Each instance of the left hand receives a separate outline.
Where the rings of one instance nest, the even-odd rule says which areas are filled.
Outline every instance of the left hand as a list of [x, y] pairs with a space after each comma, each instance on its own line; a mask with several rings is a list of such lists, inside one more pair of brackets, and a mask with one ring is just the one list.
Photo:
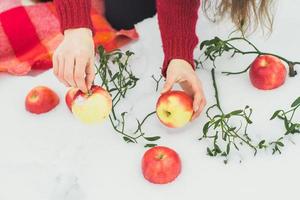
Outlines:
[[192, 119], [193, 120], [197, 118], [199, 116], [206, 104], [206, 99], [203, 91], [202, 84], [197, 75], [190, 64], [186, 61], [181, 59], [174, 59], [170, 61], [167, 71], [167, 75], [165, 84], [162, 93], [168, 92], [168, 91], [172, 89], [172, 88], [175, 83], [179, 83], [183, 90], [192, 97], [193, 97], [193, 105], [194, 113]]

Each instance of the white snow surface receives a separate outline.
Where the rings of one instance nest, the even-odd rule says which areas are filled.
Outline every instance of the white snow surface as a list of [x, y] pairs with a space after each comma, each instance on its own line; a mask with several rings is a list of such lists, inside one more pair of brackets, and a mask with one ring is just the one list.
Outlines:
[[[67, 89], [54, 77], [52, 69], [38, 76], [13, 77], [6, 74], [0, 74], [0, 200], [92, 200], [99, 199], [114, 200], [118, 199], [169, 200], [229, 199], [233, 200], [268, 199], [299, 199], [300, 159], [300, 139], [296, 136], [292, 141], [296, 144], [289, 143], [281, 155], [272, 156], [268, 153], [261, 153], [254, 157], [248, 153], [235, 154], [226, 166], [222, 160], [206, 156], [207, 141], [198, 141], [207, 118], [203, 113], [195, 122], [183, 129], [173, 130], [164, 127], [154, 116], [145, 124], [145, 130], [148, 135], [159, 135], [163, 138], [157, 143], [175, 149], [181, 156], [183, 168], [182, 172], [175, 182], [165, 185], [152, 185], [144, 179], [141, 172], [141, 159], [146, 149], [140, 144], [126, 144], [112, 128], [108, 120], [102, 125], [89, 126], [82, 124], [71, 115], [63, 101]], [[285, 84], [277, 90], [269, 91], [260, 91], [252, 87], [247, 74], [236, 76], [225, 76], [217, 73], [217, 81], [222, 106], [226, 112], [249, 105], [254, 109], [253, 119], [254, 123], [249, 130], [255, 138], [275, 138], [284, 131], [281, 121], [268, 121], [274, 111], [281, 108], [288, 109], [292, 101], [300, 95], [300, 74], [294, 78], [288, 78]], [[155, 92], [155, 83], [151, 78], [152, 73], [158, 75], [163, 58], [160, 36], [156, 17], [143, 21], [136, 26], [140, 36], [140, 40], [127, 46], [123, 50], [129, 49], [137, 53], [130, 62], [134, 73], [141, 79], [135, 89], [129, 93], [127, 100], [122, 103], [122, 109], [130, 111], [132, 117], [142, 118], [146, 114], [154, 110], [159, 93]], [[267, 37], [258, 32], [249, 37], [260, 49], [280, 54], [292, 60], [300, 60], [299, 48], [300, 38], [299, 1], [287, 0], [277, 2], [273, 35]], [[45, 85], [51, 87], [59, 94], [61, 102], [54, 110], [46, 114], [38, 116], [25, 112], [24, 99], [29, 90], [38, 85]], [[200, 17], [196, 27], [200, 41], [218, 36], [226, 38], [232, 30], [232, 25], [228, 20], [218, 24], [210, 23], [200, 11]], [[237, 71], [246, 68], [253, 58], [248, 56], [231, 59], [224, 57], [218, 61], [218, 72], [225, 70]], [[215, 103], [213, 86], [209, 69], [213, 65], [208, 61], [205, 65], [206, 69], [201, 69], [197, 72], [203, 84], [208, 103], [207, 107]], [[198, 47], [195, 52], [195, 58], [200, 55]], [[295, 119], [300, 120], [299, 113]]]

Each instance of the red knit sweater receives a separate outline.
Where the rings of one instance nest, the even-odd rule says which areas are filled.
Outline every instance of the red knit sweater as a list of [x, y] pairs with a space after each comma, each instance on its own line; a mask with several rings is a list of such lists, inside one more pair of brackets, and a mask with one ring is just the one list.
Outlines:
[[[198, 39], [196, 35], [195, 30], [198, 15], [197, 15], [200, 4], [200, 0], [157, 0], [157, 11], [163, 46], [165, 57], [162, 69], [162, 74], [166, 77], [166, 70], [171, 59], [183, 59], [190, 63], [194, 68], [193, 53], [194, 49], [198, 42]], [[91, 8], [91, 0], [54, 0], [56, 5], [61, 23], [62, 30], [73, 28], [86, 27], [92, 29], [92, 25], [89, 13]]]

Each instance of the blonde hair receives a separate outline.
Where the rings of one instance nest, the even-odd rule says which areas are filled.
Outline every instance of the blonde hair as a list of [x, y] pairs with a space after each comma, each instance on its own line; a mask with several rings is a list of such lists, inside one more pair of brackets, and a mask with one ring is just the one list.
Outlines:
[[[251, 30], [255, 31], [259, 25], [264, 29], [265, 28], [271, 32], [273, 25], [272, 7], [273, 0], [219, 0], [219, 2], [216, 0], [203, 0], [203, 8], [206, 14], [210, 19], [214, 21], [218, 21], [223, 18], [227, 14], [229, 14], [233, 23], [236, 25], [237, 29], [244, 33]], [[213, 11], [213, 17], [209, 16], [210, 11]]]

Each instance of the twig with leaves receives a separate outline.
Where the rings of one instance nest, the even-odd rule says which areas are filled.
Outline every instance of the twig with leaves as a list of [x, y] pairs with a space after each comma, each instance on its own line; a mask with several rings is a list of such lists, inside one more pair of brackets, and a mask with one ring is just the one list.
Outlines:
[[[250, 124], [252, 124], [251, 117], [252, 113], [252, 109], [248, 106], [243, 109], [237, 110], [227, 113], [224, 112], [221, 106], [218, 91], [218, 89], [215, 77], [215, 70], [214, 67], [211, 71], [215, 93], [216, 104], [212, 105], [207, 109], [206, 114], [209, 120], [203, 127], [203, 134], [199, 140], [207, 139], [213, 142], [211, 147], [207, 147], [207, 154], [212, 157], [221, 156], [227, 158], [223, 161], [226, 163], [228, 162], [228, 157], [233, 146], [238, 152], [242, 146], [245, 145], [252, 149], [255, 156], [259, 150], [272, 150], [272, 154], [281, 153], [286, 141], [290, 141], [288, 136], [294, 135], [300, 133], [300, 122], [295, 122], [294, 119], [296, 113], [300, 107], [300, 96], [291, 104], [291, 109], [287, 111], [282, 110], [278, 110], [274, 112], [270, 120], [278, 119], [283, 121], [285, 129], [285, 132], [279, 138], [269, 142], [265, 139], [262, 139], [258, 144], [254, 142], [249, 136], [247, 129]], [[234, 125], [233, 119], [240, 119], [240, 126], [238, 127]], [[214, 108], [216, 114], [212, 117], [211, 112]]]
[[283, 121], [285, 129], [285, 133], [277, 139], [273, 141], [268, 143], [264, 140], [262, 140], [259, 144], [259, 148], [262, 149], [271, 148], [272, 150], [272, 154], [278, 153], [281, 154], [282, 149], [285, 145], [285, 143], [284, 142], [288, 140], [287, 137], [292, 135], [299, 134], [300, 132], [300, 122], [294, 122], [294, 118], [295, 114], [300, 107], [300, 97], [298, 97], [291, 105], [291, 109], [287, 111], [281, 110], [276, 110], [270, 119], [271, 120], [278, 119], [282, 121]]
[[[297, 71], [295, 70], [295, 66], [300, 64], [300, 62], [294, 61], [289, 60], [281, 56], [277, 55], [273, 53], [264, 52], [258, 49], [254, 44], [244, 37], [236, 37], [230, 38], [226, 40], [223, 40], [218, 37], [215, 37], [214, 39], [208, 40], [203, 41], [200, 45], [200, 50], [201, 50], [205, 49], [204, 53], [205, 57], [205, 60], [210, 59], [213, 63], [214, 67], [216, 67], [215, 63], [217, 58], [222, 56], [225, 52], [230, 53], [232, 53], [232, 57], [233, 57], [237, 54], [245, 55], [249, 55], [250, 54], [259, 56], [264, 55], [268, 55], [276, 57], [283, 61], [288, 65], [289, 69], [289, 77], [293, 77], [297, 75]], [[253, 49], [249, 51], [243, 50], [234, 45], [234, 42], [245, 42]], [[239, 72], [223, 72], [224, 74], [229, 75], [241, 74], [246, 72], [250, 69], [250, 65], [246, 69]], [[197, 66], [202, 65], [202, 62], [196, 62]]]
[[96, 73], [100, 78], [102, 87], [103, 87], [111, 94], [112, 98], [112, 112], [109, 116], [110, 121], [115, 131], [121, 135], [125, 142], [130, 143], [137, 143], [141, 140], [144, 140], [145, 147], [152, 147], [158, 145], [154, 143], [154, 142], [160, 139], [160, 136], [152, 136], [150, 137], [146, 135], [142, 128], [146, 121], [157, 112], [148, 113], [143, 120], [137, 120], [137, 127], [134, 131], [130, 132], [126, 131], [126, 116], [127, 112], [117, 113], [117, 106], [121, 100], [125, 98], [129, 90], [133, 89], [136, 85], [139, 79], [134, 75], [130, 69], [129, 64], [129, 59], [134, 53], [130, 51], [123, 52], [119, 50], [116, 50], [112, 52], [105, 52], [104, 48], [101, 45], [98, 49], [100, 58], [99, 61], [99, 66], [96, 66], [97, 71]]
[[[255, 155], [257, 152], [257, 145], [253, 143], [247, 132], [248, 125], [252, 123], [251, 118], [252, 110], [248, 105], [243, 109], [233, 111], [229, 113], [225, 113], [221, 107], [219, 97], [217, 85], [215, 77], [215, 68], [211, 71], [215, 93], [216, 104], [215, 104], [207, 109], [206, 114], [209, 120], [203, 127], [203, 135], [199, 140], [207, 139], [212, 141], [212, 147], [207, 147], [207, 154], [210, 156], [222, 156], [226, 157], [225, 162], [227, 162], [227, 157], [231, 151], [232, 147], [239, 151], [241, 146], [246, 145], [253, 150]], [[233, 122], [233, 118], [240, 119], [240, 125], [238, 128]], [[213, 117], [209, 112], [214, 109], [216, 114]]]

